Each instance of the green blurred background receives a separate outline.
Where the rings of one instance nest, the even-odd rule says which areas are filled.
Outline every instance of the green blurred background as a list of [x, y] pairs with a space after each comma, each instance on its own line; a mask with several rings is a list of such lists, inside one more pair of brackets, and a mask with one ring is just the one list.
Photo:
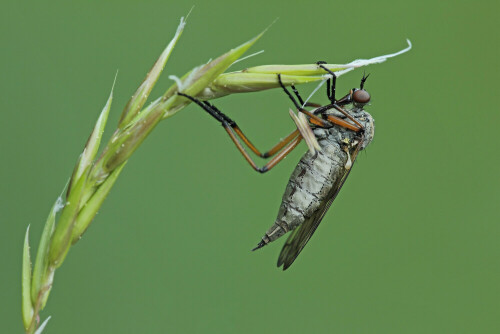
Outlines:
[[[265, 49], [265, 53], [237, 65], [233, 69], [263, 64], [303, 64], [322, 60], [338, 63], [390, 53], [404, 48], [408, 37], [415, 45], [411, 52], [367, 69], [371, 74], [366, 86], [373, 98], [369, 110], [376, 119], [376, 139], [360, 157], [346, 185], [313, 238], [291, 269], [285, 272], [274, 267], [283, 239], [254, 254], [251, 250], [275, 218], [288, 177], [306, 148], [304, 144], [271, 172], [262, 176], [250, 169], [218, 124], [194, 105], [160, 124], [130, 161], [85, 237], [72, 248], [64, 265], [56, 272], [55, 285], [41, 319], [52, 316], [45, 333], [500, 333], [499, 160], [497, 128], [500, 119], [495, 94], [498, 84], [498, 1], [310, 1], [251, 1], [244, 2], [94, 1], [3, 2], [0, 14], [1, 118], [1, 224], [0, 333], [21, 333], [20, 288], [22, 243], [26, 226], [30, 224], [33, 256], [49, 209], [64, 185], [108, 95], [115, 73], [119, 70], [108, 133], [113, 129], [124, 105], [173, 34], [180, 19], [195, 5], [185, 30], [152, 97], [160, 95], [171, 83], [167, 75], [180, 75], [256, 35], [276, 19], [280, 18], [250, 52]], [[229, 96], [214, 102], [240, 124], [257, 146], [265, 150], [295, 127], [288, 115], [289, 101], [279, 90]], [[362, 73], [360, 69], [338, 79], [338, 95], [359, 84]], [[315, 100], [326, 103], [323, 90]], [[306, 95], [313, 85], [299, 87]]]

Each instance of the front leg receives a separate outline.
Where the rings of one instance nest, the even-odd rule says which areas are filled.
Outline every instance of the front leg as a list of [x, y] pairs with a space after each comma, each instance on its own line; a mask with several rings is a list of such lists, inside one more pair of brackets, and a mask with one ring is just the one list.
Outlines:
[[319, 61], [315, 63], [332, 76], [331, 78], [327, 79], [327, 96], [331, 103], [335, 103], [336, 101], [336, 81], [337, 77], [334, 72], [333, 72], [324, 66], [325, 65], [322, 65], [327, 63], [324, 61]]
[[[277, 76], [279, 84], [287, 95], [292, 101], [297, 109], [299, 111], [305, 114], [310, 117], [310, 121], [314, 124], [322, 127], [327, 128], [331, 127], [332, 125], [331, 123], [317, 116], [313, 113], [304, 109], [301, 105], [299, 105], [295, 99], [287, 89], [283, 83], [281, 79], [281, 74], [278, 74]], [[299, 95], [298, 95], [300, 100], [302, 100]], [[317, 107], [319, 105], [313, 104]], [[295, 89], [293, 85], [291, 86]]]

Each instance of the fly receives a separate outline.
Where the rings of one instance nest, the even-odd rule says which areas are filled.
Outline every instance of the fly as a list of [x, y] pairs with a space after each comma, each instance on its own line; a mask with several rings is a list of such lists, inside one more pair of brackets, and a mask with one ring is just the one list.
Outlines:
[[[290, 231], [291, 233], [282, 249], [278, 259], [277, 265], [285, 270], [292, 264], [310, 239], [344, 184], [360, 151], [364, 149], [372, 141], [374, 134], [374, 121], [371, 115], [362, 109], [370, 102], [370, 95], [363, 87], [368, 76], [363, 75], [359, 88], [353, 88], [348, 94], [337, 100], [335, 96], [336, 75], [323, 66], [323, 61], [316, 64], [332, 76], [327, 81], [327, 95], [330, 103], [323, 106], [313, 103], [305, 103], [295, 87], [291, 85], [295, 98], [281, 82], [281, 75], [277, 75], [278, 82], [299, 111], [305, 114], [321, 149], [313, 153], [309, 151], [303, 156], [289, 179], [276, 220], [253, 250], [261, 248]], [[187, 98], [196, 103], [213, 117], [220, 122], [241, 153], [254, 170], [264, 173], [270, 170], [295, 148], [303, 140], [299, 130], [295, 130], [268, 151], [261, 153], [243, 133], [236, 123], [209, 102], [200, 100], [179, 92], [178, 94]], [[244, 148], [243, 143], [260, 158], [273, 158], [265, 165], [259, 168]], [[309, 111], [302, 107], [315, 107]]]

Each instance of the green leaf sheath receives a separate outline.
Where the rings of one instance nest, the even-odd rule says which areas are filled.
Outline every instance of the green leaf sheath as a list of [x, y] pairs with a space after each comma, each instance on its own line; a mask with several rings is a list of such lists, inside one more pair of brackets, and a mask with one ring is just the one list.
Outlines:
[[23, 250], [22, 275], [22, 315], [24, 327], [26, 331], [29, 329], [32, 319], [33, 319], [34, 309], [31, 299], [30, 288], [31, 290], [31, 261], [30, 257], [29, 236], [29, 226], [26, 231]]
[[45, 224], [39, 244], [33, 272], [31, 292], [31, 296], [33, 304], [36, 305], [41, 291], [44, 291], [40, 306], [42, 310], [47, 300], [52, 282], [53, 274], [53, 270], [49, 270], [49, 265], [48, 256], [50, 241], [55, 225], [55, 219], [57, 211], [62, 207], [62, 199], [60, 196], [53, 205]]
[[62, 264], [71, 244], [72, 238], [72, 232], [80, 204], [80, 200], [83, 194], [83, 190], [86, 184], [86, 183], [90, 166], [82, 175], [76, 183], [68, 195], [67, 200], [59, 218], [58, 222], [52, 237], [49, 252], [49, 265], [57, 268]]

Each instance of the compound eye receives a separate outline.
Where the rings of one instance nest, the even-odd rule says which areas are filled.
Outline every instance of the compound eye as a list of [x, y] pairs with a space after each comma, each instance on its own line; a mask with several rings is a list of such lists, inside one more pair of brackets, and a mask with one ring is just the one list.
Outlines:
[[362, 89], [359, 89], [354, 92], [352, 96], [355, 103], [362, 104], [367, 104], [370, 100], [370, 94], [366, 91]]

